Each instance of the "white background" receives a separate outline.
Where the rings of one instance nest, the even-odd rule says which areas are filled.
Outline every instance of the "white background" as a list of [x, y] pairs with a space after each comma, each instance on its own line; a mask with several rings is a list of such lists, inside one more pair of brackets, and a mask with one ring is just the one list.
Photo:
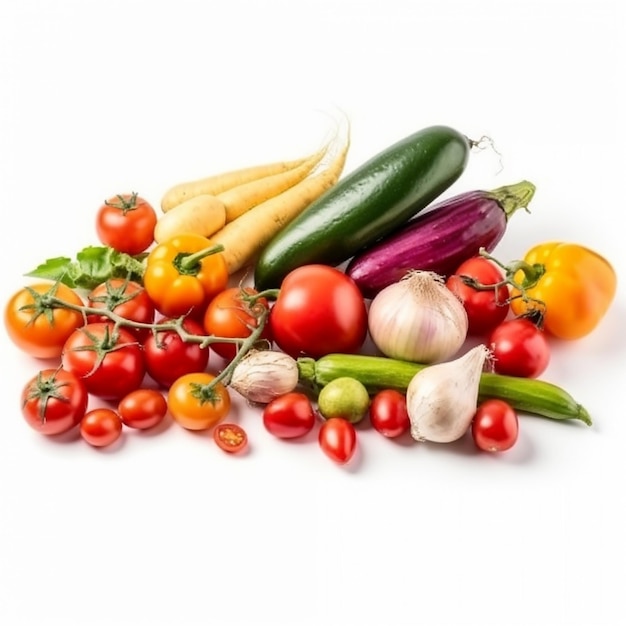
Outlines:
[[273, 439], [262, 427], [259, 413], [238, 401], [233, 417], [249, 430], [251, 452], [240, 458], [226, 457], [207, 438], [172, 425], [152, 435], [131, 433], [112, 451], [97, 451], [80, 441], [51, 442], [30, 430], [19, 414], [18, 392], [39, 366], [0, 334], [2, 410], [0, 416], [0, 623], [8, 626], [205, 624], [298, 625], [459, 625], [610, 626], [626, 622], [625, 414], [622, 402], [625, 340], [624, 151], [624, 3], [619, 0], [434, 1], [245, 1], [209, 2], [4, 0], [0, 5], [0, 146], [2, 303], [25, 282], [22, 274], [50, 256], [71, 255], [95, 240], [93, 214], [105, 196], [135, 190], [156, 204], [173, 183], [237, 167], [304, 155], [319, 145], [340, 109], [352, 120], [352, 144], [345, 173], [405, 135], [431, 124], [450, 124], [472, 137], [491, 136], [503, 160], [488, 150], [473, 154], [466, 173], [445, 195], [530, 179], [538, 186], [530, 214], [516, 213], [496, 253], [504, 260], [519, 258], [533, 244], [554, 238], [584, 243], [610, 258], [621, 279], [616, 301], [600, 327], [583, 341], [553, 346], [553, 358], [544, 378], [563, 386], [592, 412], [593, 428], [522, 415], [520, 440], [511, 452], [495, 457], [477, 453], [468, 439], [449, 446], [398, 445], [369, 430], [361, 432], [359, 458], [346, 469], [334, 465], [320, 453], [313, 438], [293, 445]]

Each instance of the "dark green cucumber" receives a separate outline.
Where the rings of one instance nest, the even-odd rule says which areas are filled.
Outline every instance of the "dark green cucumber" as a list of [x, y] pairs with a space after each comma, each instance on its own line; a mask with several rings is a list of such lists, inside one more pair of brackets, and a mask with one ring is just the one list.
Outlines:
[[[388, 388], [405, 392], [413, 376], [427, 365], [395, 360], [390, 358], [364, 355], [331, 354], [316, 360], [304, 356], [297, 360], [300, 382], [317, 390], [336, 378], [347, 376], [359, 380], [371, 393]], [[575, 401], [569, 393], [557, 385], [537, 379], [519, 378], [484, 372], [481, 376], [479, 388], [479, 399], [497, 398], [507, 402], [518, 411], [558, 420], [568, 420], [577, 419], [588, 425], [593, 424], [588, 412], [582, 405]]]
[[345, 177], [311, 204], [270, 241], [257, 260], [254, 279], [255, 287], [260, 290], [280, 287], [283, 278], [292, 270], [305, 264], [320, 263], [333, 266], [341, 264], [363, 248], [393, 231], [428, 205], [457, 180], [463, 172], [467, 164], [472, 143], [466, 136], [447, 126], [432, 126], [419, 131], [385, 149]]

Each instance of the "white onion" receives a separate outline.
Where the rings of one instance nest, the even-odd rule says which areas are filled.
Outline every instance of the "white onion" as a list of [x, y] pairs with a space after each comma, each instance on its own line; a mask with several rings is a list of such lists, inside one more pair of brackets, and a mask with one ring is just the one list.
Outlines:
[[399, 281], [388, 286], [379, 292], [371, 302], [368, 315], [368, 322], [370, 337], [377, 348], [387, 357], [421, 363], [432, 363], [445, 360], [454, 355], [462, 346], [467, 336], [468, 328], [468, 316], [460, 300], [446, 286], [442, 277], [435, 273], [427, 271], [412, 271]]
[[457, 359], [448, 362], [431, 365], [419, 371], [408, 384], [406, 395], [408, 412], [411, 425], [411, 435], [415, 440], [447, 443], [459, 439], [466, 433], [476, 412], [480, 379], [486, 360], [491, 353], [485, 345], [479, 344]]
[[272, 400], [295, 389], [299, 379], [299, 371], [296, 361], [287, 354], [272, 350], [252, 350], [246, 354], [244, 358], [234, 368], [230, 383], [231, 387], [251, 402], [258, 403], [268, 403]]

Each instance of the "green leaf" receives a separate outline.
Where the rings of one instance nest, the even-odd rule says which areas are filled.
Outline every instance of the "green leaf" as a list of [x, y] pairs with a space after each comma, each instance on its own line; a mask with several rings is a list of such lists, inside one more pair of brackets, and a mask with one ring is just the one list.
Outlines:
[[119, 252], [108, 246], [87, 246], [77, 253], [75, 261], [67, 257], [57, 257], [47, 260], [25, 275], [30, 277], [39, 278], [60, 282], [72, 288], [92, 289], [98, 285], [113, 277], [129, 278], [142, 284], [145, 267], [143, 262], [147, 254], [133, 256]]

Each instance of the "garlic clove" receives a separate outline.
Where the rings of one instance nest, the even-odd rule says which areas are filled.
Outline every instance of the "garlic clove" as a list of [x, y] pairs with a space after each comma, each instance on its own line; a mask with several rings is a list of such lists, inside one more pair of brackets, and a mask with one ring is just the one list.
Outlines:
[[293, 358], [284, 353], [272, 350], [252, 350], [237, 364], [233, 371], [231, 379], [230, 386], [248, 400], [255, 403], [266, 404], [278, 397], [294, 390], [299, 382], [299, 375], [297, 363]]
[[418, 441], [428, 441], [440, 443], [448, 443], [458, 440], [467, 432], [476, 411], [480, 379], [485, 363], [491, 353], [485, 345], [480, 344], [454, 360], [429, 366], [419, 371], [410, 382], [407, 388], [407, 408], [411, 424], [411, 436]]

